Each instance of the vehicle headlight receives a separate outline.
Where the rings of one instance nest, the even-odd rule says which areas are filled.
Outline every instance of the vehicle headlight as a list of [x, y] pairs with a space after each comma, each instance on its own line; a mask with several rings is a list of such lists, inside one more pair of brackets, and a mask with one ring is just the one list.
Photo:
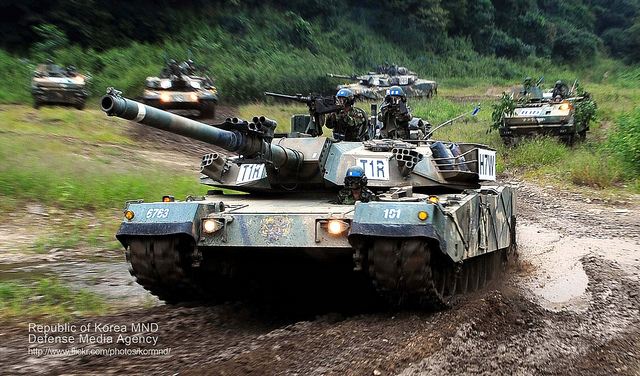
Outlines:
[[216, 232], [220, 230], [224, 227], [224, 223], [221, 222], [213, 219], [205, 219], [202, 223], [204, 233], [212, 233]]
[[160, 100], [163, 102], [169, 102], [170, 100], [170, 95], [166, 93], [162, 93], [160, 96]]
[[172, 85], [171, 81], [162, 81], [160, 84], [161, 88], [166, 89], [171, 88], [172, 86]]
[[327, 230], [330, 234], [337, 235], [342, 233], [348, 230], [350, 227], [349, 223], [346, 222], [341, 220], [330, 220], [327, 224]]
[[563, 110], [568, 110], [570, 107], [569, 103], [565, 102], [560, 105], [560, 109]]

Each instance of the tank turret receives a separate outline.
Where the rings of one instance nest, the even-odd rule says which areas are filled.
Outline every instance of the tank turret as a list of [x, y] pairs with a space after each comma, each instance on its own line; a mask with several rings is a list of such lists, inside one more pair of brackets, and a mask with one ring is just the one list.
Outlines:
[[495, 151], [479, 145], [463, 143], [456, 144], [436, 142], [432, 140], [374, 140], [362, 142], [340, 142], [328, 137], [274, 137], [275, 122], [264, 117], [253, 117], [252, 121], [230, 119], [218, 125], [208, 125], [167, 112], [121, 97], [116, 90], [111, 89], [101, 100], [101, 107], [108, 115], [116, 116], [211, 144], [240, 155], [228, 157], [224, 162], [218, 153], [207, 154], [202, 159], [201, 170], [208, 178], [201, 180], [205, 184], [247, 192], [284, 191], [316, 191], [331, 192], [340, 188], [346, 170], [355, 164], [365, 168], [372, 189], [381, 191], [400, 186], [411, 186], [414, 192], [451, 191], [478, 188], [480, 180], [495, 180], [495, 171], [485, 167], [495, 162]]

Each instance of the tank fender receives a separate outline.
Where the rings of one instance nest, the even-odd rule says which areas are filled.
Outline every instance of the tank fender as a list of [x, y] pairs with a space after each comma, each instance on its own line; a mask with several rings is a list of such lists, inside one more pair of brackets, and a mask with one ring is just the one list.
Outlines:
[[[426, 238], [431, 242], [437, 243], [437, 247], [442, 250], [446, 250], [446, 243], [437, 229], [439, 222], [443, 221], [442, 211], [435, 205], [422, 202], [412, 202], [402, 203], [377, 201], [379, 202], [357, 203], [355, 209], [349, 236], [349, 242], [355, 248], [359, 248], [360, 243], [366, 238], [377, 237], [411, 238], [420, 237]], [[420, 211], [426, 213], [426, 219], [420, 219], [419, 215]]]
[[129, 238], [143, 236], [155, 236], [185, 234], [197, 241], [199, 237], [199, 229], [200, 223], [198, 218], [201, 218], [206, 210], [205, 205], [191, 202], [157, 202], [153, 203], [142, 203], [129, 205], [125, 211], [130, 211], [134, 213], [132, 220], [124, 219], [115, 237], [127, 248]]

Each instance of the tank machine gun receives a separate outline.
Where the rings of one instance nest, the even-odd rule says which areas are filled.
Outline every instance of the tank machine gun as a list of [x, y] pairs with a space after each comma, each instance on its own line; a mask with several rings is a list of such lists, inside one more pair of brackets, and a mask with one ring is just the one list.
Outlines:
[[[204, 155], [200, 167], [202, 184], [249, 193], [241, 194], [212, 190], [203, 196], [189, 196], [181, 202], [168, 195], [160, 202], [129, 201], [126, 205], [124, 218], [116, 236], [125, 248], [131, 272], [144, 287], [167, 302], [203, 299], [225, 300], [242, 298], [254, 285], [251, 281], [309, 273], [300, 263], [310, 262], [323, 272], [313, 276], [324, 287], [336, 278], [327, 269], [359, 273], [373, 283], [379, 293], [393, 303], [444, 308], [452, 296], [479, 289], [494, 274], [494, 267], [515, 248], [515, 191], [508, 186], [480, 185], [481, 181], [495, 181], [495, 151], [478, 144], [454, 144], [429, 140], [373, 140], [362, 142], [337, 141], [327, 137], [280, 137], [271, 133], [276, 124], [266, 118], [254, 117], [250, 122], [237, 119], [210, 126], [124, 98], [111, 88], [100, 102], [102, 110], [108, 114], [203, 141], [239, 155], [226, 157], [217, 152]], [[380, 201], [342, 205], [335, 203], [336, 193], [342, 188], [346, 171], [353, 166], [362, 166], [369, 181], [368, 187], [379, 193]], [[457, 147], [465, 159], [437, 158], [435, 149]]]
[[322, 97], [309, 94], [309, 96], [302, 96], [302, 94], [290, 95], [268, 92], [263, 93], [267, 96], [296, 101], [308, 105], [310, 118], [308, 119], [303, 118], [303, 128], [297, 127], [297, 129], [301, 129], [303, 133], [309, 134], [315, 137], [323, 134], [322, 128], [324, 124], [324, 115], [333, 112], [338, 112], [344, 109], [344, 106], [337, 104], [335, 97]]

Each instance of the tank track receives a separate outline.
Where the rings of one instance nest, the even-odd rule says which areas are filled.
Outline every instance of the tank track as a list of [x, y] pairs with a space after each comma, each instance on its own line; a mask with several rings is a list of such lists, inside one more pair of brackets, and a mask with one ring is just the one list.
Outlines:
[[425, 239], [415, 238], [401, 238], [395, 239], [377, 238], [367, 250], [366, 267], [376, 289], [391, 304], [427, 309], [441, 310], [450, 307], [455, 302], [455, 296], [480, 289], [499, 272], [500, 267], [506, 259], [508, 253], [507, 249], [488, 253], [465, 260], [463, 264], [456, 264], [445, 258], [438, 249], [431, 247]]
[[204, 300], [208, 298], [208, 294], [193, 282], [193, 276], [189, 275], [190, 265], [186, 259], [186, 249], [185, 239], [180, 237], [136, 237], [129, 239], [129, 245], [125, 253], [131, 275], [135, 277], [140, 285], [169, 304], [185, 301]]

